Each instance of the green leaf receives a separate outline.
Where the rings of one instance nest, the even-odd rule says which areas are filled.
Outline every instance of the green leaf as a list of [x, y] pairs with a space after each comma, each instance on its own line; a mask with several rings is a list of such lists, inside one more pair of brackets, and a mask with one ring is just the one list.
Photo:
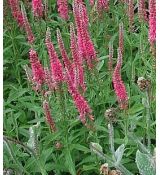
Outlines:
[[123, 144], [119, 146], [115, 153], [116, 161], [116, 165], [120, 165], [119, 164], [123, 156], [124, 151], [125, 147], [124, 144]]
[[100, 68], [102, 68], [104, 64], [104, 60], [102, 60], [102, 61], [98, 63], [96, 67], [98, 71], [102, 69]]
[[69, 170], [69, 171], [71, 174], [72, 175], [76, 175], [75, 165], [72, 159], [72, 157], [69, 149], [68, 148], [65, 152], [66, 165]]
[[156, 175], [155, 164], [154, 166], [153, 159], [146, 154], [142, 153], [138, 150], [137, 149], [136, 156], [136, 163], [139, 170], [140, 174], [145, 175]]

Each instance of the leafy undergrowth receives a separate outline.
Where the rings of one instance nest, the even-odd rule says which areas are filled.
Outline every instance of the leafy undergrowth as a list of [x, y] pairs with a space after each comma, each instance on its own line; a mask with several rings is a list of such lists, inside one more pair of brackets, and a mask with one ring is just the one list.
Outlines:
[[[73, 13], [72, 1], [68, 1], [69, 15], [69, 20], [64, 20], [59, 16], [55, 0], [48, 0], [48, 9], [43, 17], [39, 18], [34, 17], [30, 1], [20, 2], [22, 11], [26, 11], [27, 17], [35, 38], [34, 43], [28, 43], [25, 30], [17, 24], [11, 13], [11, 9], [7, 2], [4, 2], [4, 112], [4, 172], [11, 174], [33, 174], [82, 175], [101, 174], [110, 175], [116, 173], [112, 170], [120, 171], [123, 175], [134, 174], [155, 175], [155, 169], [155, 121], [155, 60], [154, 51], [155, 45], [148, 42], [148, 22], [139, 20], [138, 12], [137, 1], [134, 2], [134, 21], [130, 25], [130, 18], [127, 12], [130, 5], [120, 1], [110, 1], [108, 11], [98, 11], [96, 4], [92, 7], [86, 0], [85, 3], [89, 19], [88, 28], [89, 35], [96, 51], [98, 62], [94, 62], [94, 66], [91, 70], [85, 62], [83, 65], [86, 91], [78, 90], [77, 94], [84, 97], [92, 111], [85, 114], [86, 122], [83, 121], [76, 107], [72, 86], [66, 79], [51, 90], [44, 84], [36, 91], [33, 84], [38, 82], [28, 82], [25, 70], [32, 71], [29, 55], [30, 48], [36, 50], [39, 60], [44, 67], [49, 67], [49, 57], [46, 45], [46, 31], [49, 26], [51, 34], [51, 39], [62, 64], [63, 60], [56, 35], [57, 29], [60, 29], [66, 50], [70, 60], [72, 60], [72, 54], [70, 46], [70, 24], [76, 25]], [[115, 84], [112, 80], [113, 76], [113, 71], [118, 64], [118, 53], [122, 58], [122, 62], [120, 76], [125, 87], [127, 98], [124, 106], [122, 101], [117, 101]], [[44, 109], [44, 102], [50, 106], [51, 110], [51, 119], [47, 118], [48, 116]], [[120, 46], [119, 41], [120, 32], [122, 32], [123, 38], [123, 42]], [[113, 49], [113, 58], [109, 51], [109, 47]], [[117, 49], [122, 46], [123, 50], [117, 53]], [[90, 114], [94, 116], [94, 121], [88, 117]], [[51, 125], [52, 118], [55, 125], [53, 128]], [[67, 70], [63, 63], [63, 68], [66, 74]], [[78, 104], [81, 107], [83, 100]], [[113, 64], [108, 64], [110, 59]], [[45, 7], [47, 0], [43, 2]], [[148, 2], [146, 2], [146, 8], [148, 8]], [[77, 36], [77, 27], [75, 30]]]

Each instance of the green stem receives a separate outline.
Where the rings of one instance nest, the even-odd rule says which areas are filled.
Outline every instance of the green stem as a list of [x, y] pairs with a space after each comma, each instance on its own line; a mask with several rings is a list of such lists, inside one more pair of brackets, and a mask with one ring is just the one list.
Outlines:
[[58, 89], [58, 96], [61, 109], [62, 117], [63, 121], [65, 121], [66, 115], [65, 101], [65, 99], [63, 89], [63, 85], [61, 84], [59, 84]]
[[115, 154], [114, 141], [114, 130], [112, 122], [111, 121], [108, 125], [109, 134], [109, 138], [110, 148], [113, 156], [115, 159]]
[[146, 103], [147, 101], [146, 110], [146, 117], [147, 131], [147, 143], [149, 151], [151, 150], [151, 145], [150, 130], [151, 125], [150, 120], [150, 104], [148, 91], [146, 91]]

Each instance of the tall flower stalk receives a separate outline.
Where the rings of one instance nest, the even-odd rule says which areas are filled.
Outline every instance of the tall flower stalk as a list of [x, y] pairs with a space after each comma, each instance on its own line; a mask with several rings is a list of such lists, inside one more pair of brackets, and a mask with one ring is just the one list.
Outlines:
[[88, 103], [83, 96], [79, 93], [72, 80], [70, 72], [69, 72], [66, 67], [66, 75], [68, 87], [70, 93], [73, 99], [75, 105], [79, 113], [79, 118], [83, 124], [87, 126], [86, 122], [87, 116], [91, 121], [94, 120], [94, 118], [92, 114], [92, 111]]
[[69, 16], [68, 15], [69, 11], [68, 6], [68, 0], [57, 0], [58, 10], [60, 17], [64, 19], [64, 20], [68, 20]]
[[129, 0], [128, 5], [128, 13], [129, 23], [129, 27], [131, 33], [133, 30], [134, 16], [134, 1], [133, 0]]
[[109, 8], [109, 0], [98, 0], [97, 3], [97, 9], [99, 12], [103, 11], [107, 11]]
[[33, 82], [35, 86], [35, 90], [41, 90], [41, 87], [42, 85], [45, 81], [45, 75], [44, 70], [40, 62], [37, 54], [35, 50], [31, 49], [30, 50], [29, 54], [30, 60], [32, 71]]
[[81, 2], [82, 1], [78, 2], [75, 0], [73, 4], [73, 11], [76, 25], [78, 41], [78, 46], [80, 53], [81, 54], [84, 61], [86, 61], [87, 64], [89, 68], [93, 68], [96, 61], [97, 61], [96, 52], [92, 41], [89, 34], [88, 29], [88, 18], [87, 11], [85, 5]]
[[119, 26], [119, 49], [121, 50], [122, 56], [124, 52], [124, 32], [123, 23], [120, 23]]
[[113, 70], [113, 51], [114, 53], [113, 47], [113, 43], [111, 43], [113, 42], [109, 43], [109, 55], [108, 66], [108, 70], [112, 72]]
[[50, 127], [53, 133], [54, 132], [56, 131], [55, 123], [52, 117], [49, 104], [47, 100], [44, 100], [43, 105], [44, 112], [45, 114], [46, 120]]
[[51, 40], [51, 36], [50, 29], [48, 28], [46, 33], [46, 37], [45, 41], [49, 56], [50, 61], [50, 65], [52, 74], [52, 77], [55, 82], [57, 85], [58, 86], [60, 82], [61, 84], [64, 78], [63, 77], [63, 67], [59, 59], [58, 58], [58, 57], [53, 44]]
[[156, 1], [154, 0], [149, 0], [149, 41], [151, 45], [155, 42], [156, 38]]
[[117, 64], [113, 73], [113, 77], [112, 77], [114, 88], [117, 98], [117, 99], [119, 103], [120, 109], [127, 109], [128, 105], [128, 98], [125, 86], [122, 80], [121, 75], [122, 58], [122, 54], [120, 49], [118, 49], [118, 57]]
[[77, 43], [77, 41], [74, 28], [73, 24], [71, 22], [70, 29], [70, 47], [72, 55], [73, 61], [75, 66], [74, 66], [76, 70], [77, 78], [76, 76], [77, 84], [76, 86], [78, 87], [82, 87], [80, 88], [84, 91], [82, 92], [85, 92], [86, 88], [84, 81], [84, 74], [83, 65], [82, 58], [79, 51]]
[[147, 21], [147, 15], [145, 5], [145, 0], [138, 0], [138, 14], [139, 20], [140, 22], [145, 21]]
[[29, 43], [32, 44], [33, 44], [33, 43], [35, 40], [34, 34], [33, 33], [29, 22], [27, 16], [25, 9], [26, 8], [22, 5], [24, 4], [21, 4], [21, 9], [23, 17], [24, 27], [27, 37]]
[[42, 0], [32, 0], [32, 7], [33, 13], [35, 17], [42, 17], [43, 13], [43, 7]]
[[8, 0], [8, 3], [11, 9], [12, 14], [14, 18], [17, 22], [20, 27], [22, 27], [24, 22], [23, 21], [23, 17], [22, 13], [20, 9], [19, 2], [19, 0]]

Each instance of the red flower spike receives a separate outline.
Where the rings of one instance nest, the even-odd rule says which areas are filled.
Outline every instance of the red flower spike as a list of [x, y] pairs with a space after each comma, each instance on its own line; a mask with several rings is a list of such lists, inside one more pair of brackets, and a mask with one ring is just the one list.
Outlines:
[[35, 17], [42, 17], [43, 15], [43, 7], [42, 0], [32, 0], [32, 7], [33, 13]]
[[46, 119], [46, 120], [50, 127], [53, 132], [57, 131], [56, 130], [55, 123], [51, 115], [49, 103], [45, 100], [43, 103], [43, 107]]
[[80, 54], [78, 49], [76, 36], [75, 33], [73, 24], [71, 24], [70, 27], [70, 40], [71, 44], [70, 45], [72, 56], [74, 63], [75, 66], [74, 66], [76, 70], [75, 69], [76, 73], [73, 75], [77, 75], [77, 77], [75, 79], [77, 83], [77, 87], [80, 86], [81, 86], [82, 90], [83, 88], [83, 93], [86, 89], [84, 81], [84, 74], [82, 62], [82, 58]]
[[33, 44], [33, 43], [35, 40], [31, 27], [28, 21], [28, 20], [24, 6], [22, 4], [22, 8], [21, 8], [23, 16], [24, 27], [28, 40], [29, 43], [32, 44]]
[[151, 45], [155, 42], [156, 38], [156, 0], [149, 0], [149, 41]]
[[53, 44], [51, 40], [51, 36], [50, 29], [48, 28], [46, 33], [46, 37], [45, 41], [47, 48], [49, 56], [51, 69], [52, 75], [53, 78], [56, 83], [57, 84], [58, 84], [64, 80], [63, 75], [63, 67], [59, 59], [58, 58], [58, 57]]
[[19, 0], [8, 0], [9, 5], [11, 9], [12, 14], [14, 18], [17, 22], [20, 27], [23, 27], [23, 22], [24, 24], [23, 20], [23, 16], [19, 6]]
[[64, 19], [64, 20], [68, 20], [69, 16], [68, 15], [69, 12], [68, 7], [68, 0], [57, 0], [58, 10], [60, 17]]
[[42, 66], [40, 62], [37, 54], [36, 51], [35, 51], [32, 49], [30, 49], [29, 56], [30, 56], [30, 60], [32, 71], [32, 73], [33, 81], [36, 86], [36, 90], [40, 90], [42, 85], [45, 81], [45, 74]]
[[98, 0], [97, 3], [97, 9], [99, 12], [102, 11], [106, 10], [106, 12], [109, 8], [109, 1], [107, 0]]
[[122, 60], [122, 56], [121, 51], [122, 50], [118, 49], [118, 57], [117, 64], [113, 73], [113, 77], [112, 77], [114, 88], [117, 98], [117, 99], [119, 103], [120, 108], [123, 109], [127, 109], [128, 105], [128, 98], [125, 86], [121, 78], [121, 72]]
[[66, 51], [65, 48], [62, 38], [61, 34], [59, 29], [57, 29], [57, 38], [60, 51], [62, 58], [64, 62], [65, 67], [69, 70], [70, 70], [71, 66], [71, 61], [69, 59]]

